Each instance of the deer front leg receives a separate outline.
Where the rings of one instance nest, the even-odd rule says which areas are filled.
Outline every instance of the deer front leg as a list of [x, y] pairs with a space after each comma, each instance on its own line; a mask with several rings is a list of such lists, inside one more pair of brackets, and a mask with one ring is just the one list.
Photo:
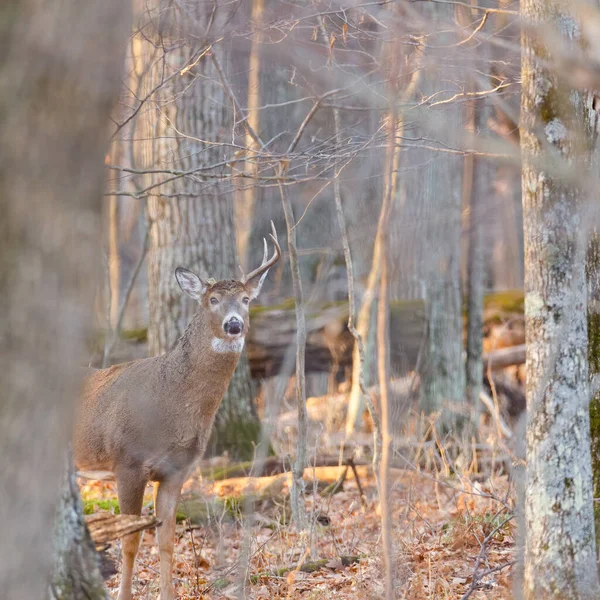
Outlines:
[[[116, 473], [117, 489], [120, 510], [121, 514], [131, 514], [139, 516], [141, 512], [146, 481], [138, 471], [127, 470]], [[142, 532], [137, 532], [123, 537], [122, 544], [122, 575], [117, 600], [132, 600], [132, 581], [134, 564]]]
[[176, 521], [176, 510], [179, 503], [184, 477], [178, 475], [167, 478], [155, 483], [154, 492], [155, 515], [162, 523], [157, 529], [160, 560], [160, 600], [175, 600], [172, 569]]

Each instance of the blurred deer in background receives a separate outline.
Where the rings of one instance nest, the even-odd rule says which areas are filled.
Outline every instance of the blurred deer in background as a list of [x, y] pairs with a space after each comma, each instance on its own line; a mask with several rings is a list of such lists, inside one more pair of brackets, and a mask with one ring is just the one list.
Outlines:
[[[110, 471], [115, 475], [121, 514], [140, 515], [147, 482], [154, 481], [154, 513], [162, 523], [157, 531], [160, 560], [161, 600], [173, 600], [172, 561], [174, 545], [176, 513], [182, 486], [205, 451], [215, 416], [238, 362], [249, 326], [249, 304], [259, 293], [269, 270], [280, 258], [281, 250], [274, 225], [271, 221], [274, 255], [269, 259], [266, 239], [262, 264], [240, 280], [205, 281], [187, 269], [177, 268], [175, 274], [182, 291], [199, 302], [197, 312], [174, 348], [163, 356], [138, 360], [94, 372], [86, 381], [76, 420], [73, 449], [76, 467], [81, 470]], [[132, 596], [132, 575], [141, 533], [134, 533], [123, 538], [123, 568], [118, 600], [129, 600]]]

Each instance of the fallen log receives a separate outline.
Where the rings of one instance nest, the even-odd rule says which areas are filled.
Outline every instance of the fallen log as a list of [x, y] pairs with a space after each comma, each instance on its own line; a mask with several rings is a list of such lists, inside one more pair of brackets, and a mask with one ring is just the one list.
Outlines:
[[[293, 302], [286, 301], [276, 306], [256, 306], [251, 309], [251, 326], [246, 339], [247, 353], [253, 378], [263, 379], [280, 373], [289, 356], [289, 372], [293, 373], [294, 349], [296, 326]], [[306, 351], [306, 373], [330, 372], [333, 366], [343, 370], [351, 365], [352, 357], [353, 339], [347, 328], [348, 310], [346, 302], [306, 307], [307, 346]], [[390, 303], [390, 358], [393, 371], [397, 376], [405, 375], [415, 368], [425, 333], [425, 309], [422, 301], [395, 300]], [[512, 294], [502, 293], [486, 295], [486, 328], [490, 329], [502, 315], [514, 315], [522, 303], [522, 292]], [[122, 362], [147, 356], [146, 329], [123, 331], [121, 345], [115, 351], [114, 362]], [[485, 364], [491, 363], [494, 370], [524, 362], [524, 344], [492, 351], [484, 355]], [[522, 340], [518, 335], [509, 339]], [[502, 338], [503, 344], [509, 338]]]
[[[259, 307], [251, 313], [252, 326], [246, 341], [246, 345], [252, 376], [260, 378], [272, 376], [280, 372], [285, 362], [287, 354], [291, 356], [291, 371], [293, 371], [294, 345], [296, 330], [295, 318], [293, 308]], [[348, 313], [347, 302], [319, 308], [313, 312], [307, 311], [306, 320], [307, 337], [306, 360], [306, 372], [329, 372], [333, 365], [342, 368], [351, 365], [352, 357], [353, 338], [347, 328]], [[423, 303], [412, 301], [395, 301], [390, 304], [390, 322], [391, 360], [396, 372], [409, 372], [416, 363], [423, 336], [425, 324], [425, 315]]]
[[85, 521], [93, 541], [98, 546], [102, 546], [110, 542], [121, 538], [126, 535], [158, 526], [160, 524], [159, 520], [154, 517], [119, 514], [117, 515], [106, 512], [102, 512], [89, 515], [85, 515]]
[[[288, 352], [293, 360], [293, 345], [295, 337], [295, 322], [293, 310], [261, 308], [257, 313], [252, 315], [252, 325], [247, 340], [247, 350], [252, 376], [261, 378], [280, 373]], [[307, 317], [306, 372], [329, 372], [333, 366], [342, 369], [351, 365], [352, 357], [353, 339], [347, 328], [347, 306], [343, 304], [325, 308]], [[425, 316], [423, 304], [419, 302], [396, 301], [390, 304], [390, 319], [391, 361], [395, 374], [403, 375], [413, 370], [416, 365], [425, 330]], [[500, 370], [510, 366], [523, 364], [525, 360], [525, 343], [514, 346], [505, 347], [485, 353], [483, 358], [485, 370], [491, 365], [492, 370]]]
[[515, 346], [502, 348], [492, 351], [484, 355], [483, 359], [485, 371], [490, 367], [493, 370], [500, 370], [510, 366], [520, 365], [525, 363], [526, 353], [526, 344], [521, 344]]

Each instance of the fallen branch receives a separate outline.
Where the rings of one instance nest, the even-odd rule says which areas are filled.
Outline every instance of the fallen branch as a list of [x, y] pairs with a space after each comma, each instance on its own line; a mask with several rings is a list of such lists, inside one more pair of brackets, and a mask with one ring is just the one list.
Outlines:
[[339, 566], [346, 567], [350, 566], [360, 561], [361, 556], [346, 555], [335, 558], [325, 559], [321, 559], [314, 561], [304, 563], [299, 566], [284, 567], [270, 572], [262, 572], [250, 576], [250, 583], [257, 583], [261, 578], [278, 577], [282, 577], [293, 571], [299, 571], [307, 573], [312, 573], [326, 567], [333, 569], [339, 568]]
[[160, 521], [154, 517], [147, 516], [125, 515], [116, 515], [109, 513], [98, 513], [85, 516], [85, 521], [91, 536], [96, 546], [100, 546], [130, 534], [160, 525]]
[[483, 390], [480, 393], [480, 400], [488, 410], [495, 422], [502, 435], [508, 439], [512, 438], [513, 434], [511, 430], [502, 418], [492, 398], [487, 394]]

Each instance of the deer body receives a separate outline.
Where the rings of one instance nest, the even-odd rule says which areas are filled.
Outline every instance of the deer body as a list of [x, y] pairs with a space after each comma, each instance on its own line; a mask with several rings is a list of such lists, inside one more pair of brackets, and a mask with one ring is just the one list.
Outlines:
[[[157, 530], [160, 559], [161, 600], [173, 600], [172, 561], [175, 532], [175, 516], [182, 486], [206, 448], [216, 413], [237, 365], [249, 325], [248, 308], [249, 300], [257, 296], [269, 268], [281, 255], [274, 228], [272, 238], [277, 252], [266, 261], [266, 246], [262, 265], [242, 280], [227, 280], [208, 284], [186, 269], [178, 269], [176, 275], [182, 290], [199, 301], [199, 309], [175, 347], [163, 356], [134, 361], [94, 372], [86, 381], [76, 419], [73, 446], [75, 466], [81, 470], [109, 470], [115, 474], [121, 513], [140, 515], [145, 487], [149, 481], [155, 482], [155, 514], [162, 524]], [[139, 532], [123, 538], [123, 568], [118, 600], [130, 600], [133, 568], [140, 537]]]
[[78, 468], [86, 470], [107, 470], [115, 472], [120, 463], [134, 465], [147, 475], [149, 481], [159, 481], [179, 466], [184, 454], [192, 462], [203, 454], [219, 404], [226, 391], [242, 351], [216, 352], [212, 347], [212, 340], [203, 329], [202, 313], [198, 313], [175, 348], [167, 354], [123, 364], [97, 371], [89, 377], [84, 388], [79, 421], [74, 440], [74, 457]]

